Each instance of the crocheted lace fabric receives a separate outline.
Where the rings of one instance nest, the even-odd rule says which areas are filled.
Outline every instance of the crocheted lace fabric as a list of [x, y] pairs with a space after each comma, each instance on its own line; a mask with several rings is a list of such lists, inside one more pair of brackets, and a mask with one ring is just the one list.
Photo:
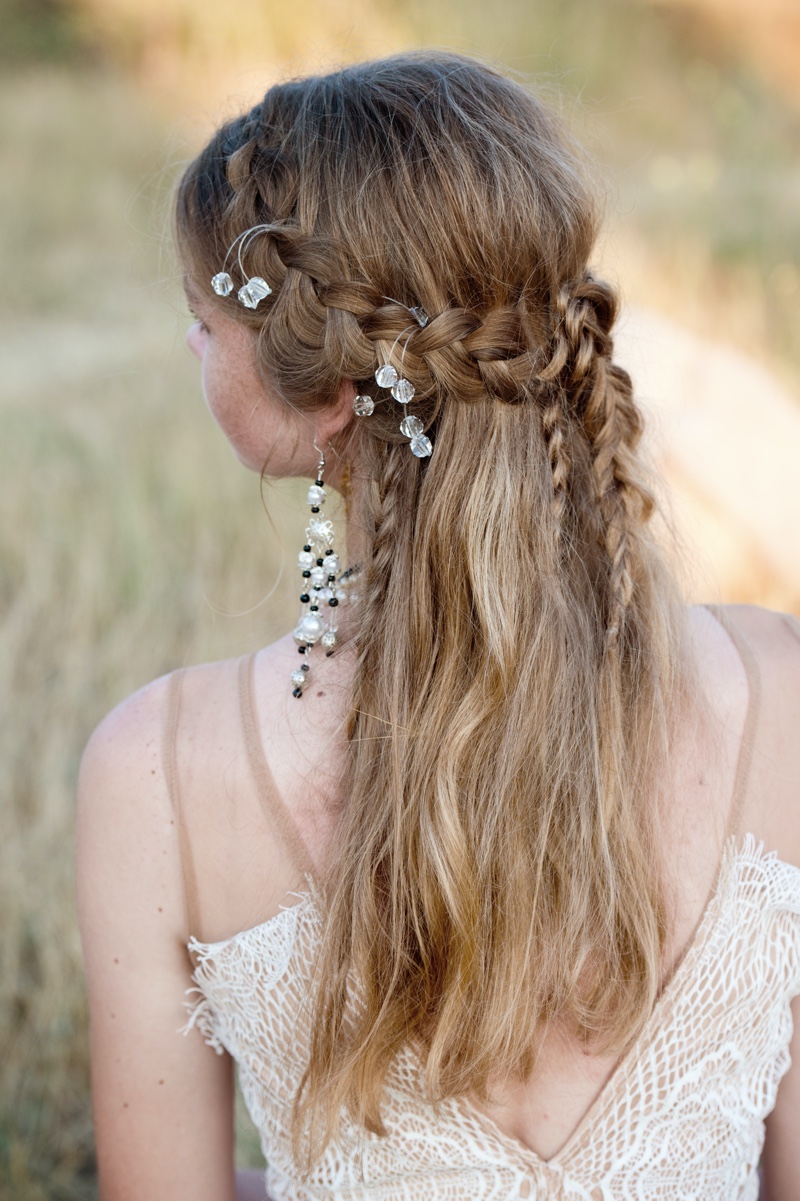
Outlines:
[[425, 1101], [421, 1066], [410, 1049], [398, 1061], [389, 1079], [384, 1113], [388, 1134], [382, 1138], [343, 1122], [340, 1140], [329, 1147], [309, 1178], [302, 1183], [292, 1156], [289, 1127], [291, 1104], [308, 1059], [308, 1002], [321, 933], [320, 913], [311, 892], [267, 922], [211, 945], [191, 939], [196, 987], [186, 1031], [196, 1026], [219, 1053], [226, 1049], [238, 1064], [241, 1086], [267, 1161], [266, 1185], [273, 1201], [401, 1201], [506, 1201], [514, 1197], [572, 1201], [756, 1201], [764, 1119], [774, 1104], [779, 1081], [789, 1065], [790, 1000], [800, 993], [800, 869], [782, 861], [747, 834], [741, 844], [727, 842], [715, 888], [691, 944], [662, 993], [644, 1029], [560, 1152], [546, 1162], [502, 1130], [466, 1098], [447, 1101], [436, 1114]]

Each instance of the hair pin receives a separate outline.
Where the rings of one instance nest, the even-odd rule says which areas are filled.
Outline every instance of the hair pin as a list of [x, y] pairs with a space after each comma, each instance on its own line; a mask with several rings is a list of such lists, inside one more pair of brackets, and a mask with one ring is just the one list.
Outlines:
[[269, 232], [272, 227], [265, 224], [259, 224], [244, 231], [236, 238], [227, 251], [222, 270], [213, 276], [211, 283], [213, 291], [221, 297], [228, 297], [234, 289], [234, 281], [225, 268], [232, 253], [236, 250], [239, 272], [246, 282], [238, 289], [237, 296], [240, 303], [247, 308], [256, 309], [261, 300], [272, 294], [272, 289], [266, 280], [259, 276], [249, 277], [245, 271], [242, 259], [254, 237], [263, 232]]
[[[412, 327], [408, 327], [396, 339], [390, 351], [390, 358], [400, 340], [405, 334], [409, 334], [404, 343], [399, 371], [390, 363], [385, 363], [379, 366], [375, 374], [375, 380], [379, 387], [388, 389], [393, 397], [404, 409], [404, 414], [399, 427], [402, 434], [410, 440], [409, 445], [412, 452], [418, 459], [430, 456], [432, 452], [432, 442], [424, 433], [424, 425], [418, 417], [408, 414], [407, 407], [414, 397], [415, 391], [413, 384], [402, 375], [403, 363]], [[428, 317], [424, 310], [417, 306], [418, 312], [424, 317], [424, 321], [411, 309], [407, 310], [414, 315], [421, 328], [427, 323]]]
[[423, 328], [428, 324], [430, 319], [428, 313], [421, 305], [409, 306], [400, 301], [395, 298], [384, 295], [382, 298], [396, 304], [405, 309], [414, 317], [420, 327]]

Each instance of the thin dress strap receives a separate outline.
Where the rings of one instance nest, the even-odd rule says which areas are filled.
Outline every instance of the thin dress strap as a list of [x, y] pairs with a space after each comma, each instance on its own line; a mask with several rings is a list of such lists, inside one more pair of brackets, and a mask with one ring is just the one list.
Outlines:
[[786, 613], [781, 615], [783, 623], [793, 637], [800, 643], [800, 621], [793, 615]]
[[303, 876], [313, 875], [313, 863], [303, 840], [281, 797], [266, 759], [255, 716], [254, 683], [253, 679], [256, 653], [240, 658], [238, 671], [240, 711], [245, 745], [252, 775], [256, 785], [258, 796], [268, 820], [273, 824], [286, 847], [294, 864]]
[[184, 668], [172, 673], [169, 678], [162, 745], [162, 762], [168, 793], [174, 813], [177, 827], [186, 919], [186, 927], [188, 936], [197, 933], [199, 929], [199, 900], [195, 867], [183, 814], [177, 765], [177, 735], [179, 723]]
[[751, 768], [761, 705], [761, 676], [756, 658], [744, 635], [723, 607], [714, 605], [706, 605], [708, 609], [731, 638], [745, 671], [748, 684], [748, 702], [735, 775], [733, 793], [726, 833], [726, 842], [739, 832], [739, 824]]

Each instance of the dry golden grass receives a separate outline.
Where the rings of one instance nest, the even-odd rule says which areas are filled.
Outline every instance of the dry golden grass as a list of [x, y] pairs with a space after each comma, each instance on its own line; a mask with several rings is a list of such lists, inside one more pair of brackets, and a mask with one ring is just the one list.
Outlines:
[[[536, 7], [510, 0], [497, 5], [352, 2], [321, 5], [300, 26], [277, 6], [239, 2], [243, 18], [228, 38], [230, 57], [219, 56], [218, 6], [116, 2], [104, 5], [106, 26], [90, 28], [138, 72], [138, 89], [110, 71], [30, 68], [6, 72], [0, 84], [3, 298], [0, 470], [0, 915], [0, 1197], [23, 1201], [83, 1201], [94, 1196], [84, 994], [73, 904], [73, 795], [78, 756], [93, 725], [110, 706], [141, 684], [178, 664], [245, 652], [285, 629], [294, 616], [294, 572], [281, 572], [281, 555], [298, 544], [304, 512], [293, 484], [271, 489], [267, 500], [279, 529], [272, 530], [260, 504], [258, 481], [237, 465], [202, 408], [194, 365], [180, 345], [185, 318], [162, 237], [168, 186], [184, 149], [175, 133], [174, 111], [192, 86], [234, 62], [235, 73], [215, 78], [197, 125], [216, 120], [224, 96], [253, 92], [288, 59], [296, 69], [417, 44], [442, 43], [495, 55], [528, 72], [544, 72], [594, 134], [596, 150], [620, 176], [608, 207], [633, 230], [610, 256], [630, 278], [629, 294], [691, 319], [703, 330], [728, 331], [780, 366], [788, 378], [800, 378], [796, 213], [781, 196], [797, 194], [796, 170], [786, 149], [796, 121], [754, 83], [700, 52], [696, 42], [640, 15], [628, 20], [622, 0], [601, 6], [545, 0]], [[768, 196], [752, 186], [737, 155], [737, 137], [750, 145]], [[265, 27], [270, 37], [257, 67], [243, 52]], [[171, 124], [161, 117], [153, 95], [172, 105]], [[727, 223], [713, 224], [724, 194]], [[582, 109], [568, 98], [584, 88]], [[751, 284], [743, 301], [736, 285]]]
[[[304, 512], [291, 483], [267, 491], [267, 500], [281, 533], [272, 531], [260, 501], [258, 479], [239, 468], [202, 406], [194, 362], [182, 346], [183, 307], [172, 283], [157, 284], [165, 265], [154, 233], [163, 181], [150, 173], [165, 149], [134, 95], [107, 79], [51, 73], [5, 81], [0, 93], [0, 118], [6, 133], [3, 162], [23, 163], [30, 176], [8, 200], [7, 254], [17, 286], [17, 309], [1, 340], [4, 381], [0, 451], [0, 690], [5, 719], [0, 724], [0, 1036], [3, 1064], [0, 1092], [0, 1196], [22, 1200], [92, 1196], [85, 1002], [73, 901], [73, 796], [78, 757], [92, 727], [110, 707], [134, 689], [180, 663], [237, 654], [277, 635], [294, 616], [294, 571], [281, 574], [281, 542], [298, 545]], [[26, 114], [22, 128], [8, 121], [10, 109]], [[25, 144], [39, 148], [34, 162], [23, 155]], [[36, 195], [58, 198], [31, 210]]]

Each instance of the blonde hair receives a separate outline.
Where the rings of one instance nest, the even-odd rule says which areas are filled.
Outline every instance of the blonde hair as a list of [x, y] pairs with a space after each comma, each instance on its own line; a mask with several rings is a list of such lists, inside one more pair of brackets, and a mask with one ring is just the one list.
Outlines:
[[[306, 1131], [309, 1160], [335, 1135], [341, 1112], [381, 1133], [381, 1095], [392, 1062], [409, 1042], [422, 1056], [431, 1101], [466, 1092], [485, 1099], [495, 1079], [529, 1074], [548, 1024], [560, 1020], [599, 1049], [621, 1048], [638, 1032], [657, 994], [666, 921], [657, 839], [657, 786], [681, 681], [682, 619], [676, 588], [649, 529], [653, 500], [636, 455], [643, 427], [627, 373], [611, 360], [616, 294], [587, 269], [598, 219], [579, 155], [551, 111], [524, 88], [486, 65], [452, 53], [409, 54], [275, 86], [250, 113], [223, 126], [183, 176], [177, 206], [178, 243], [188, 274], [205, 293], [236, 235], [259, 222], [269, 227], [247, 249], [246, 272], [267, 278], [275, 291], [253, 313], [231, 298], [214, 301], [256, 331], [259, 366], [287, 403], [310, 412], [333, 402], [344, 378], [376, 396], [373, 372], [390, 358], [417, 389], [413, 406], [435, 443], [431, 459], [418, 461], [397, 429], [400, 409], [390, 400], [350, 429], [345, 451], [366, 481], [360, 515], [368, 542], [349, 728], [347, 799], [326, 884], [326, 923], [308, 1071], [295, 1105], [295, 1134]], [[421, 304], [432, 317], [426, 328], [413, 327], [406, 307]]]

